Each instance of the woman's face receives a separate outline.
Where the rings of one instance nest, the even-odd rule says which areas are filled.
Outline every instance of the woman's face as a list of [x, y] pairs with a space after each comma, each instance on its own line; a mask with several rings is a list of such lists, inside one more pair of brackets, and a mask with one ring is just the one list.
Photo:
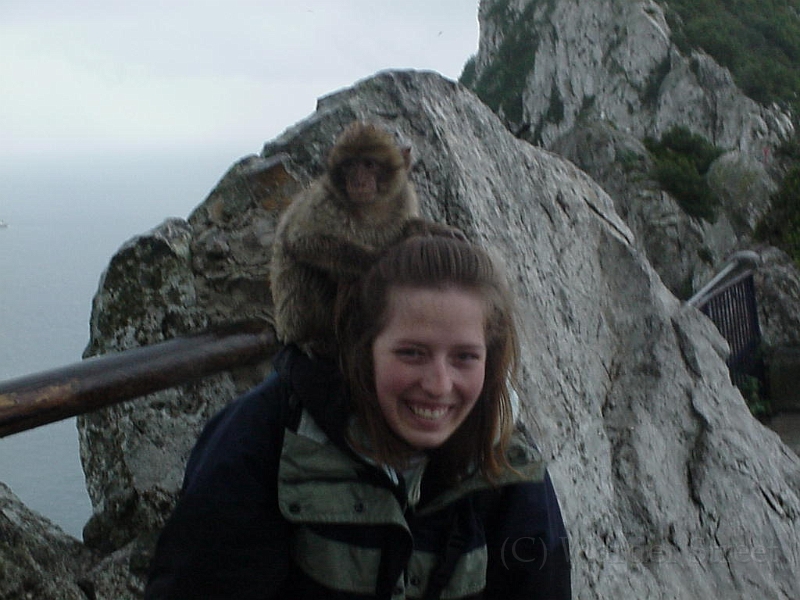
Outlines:
[[397, 286], [391, 289], [389, 295], [387, 324], [374, 341], [372, 346], [378, 404], [391, 430], [412, 447], [419, 450], [433, 449], [442, 445], [463, 422], [474, 406], [483, 388], [486, 358], [485, 321], [485, 304], [479, 293], [459, 288], [435, 289]]

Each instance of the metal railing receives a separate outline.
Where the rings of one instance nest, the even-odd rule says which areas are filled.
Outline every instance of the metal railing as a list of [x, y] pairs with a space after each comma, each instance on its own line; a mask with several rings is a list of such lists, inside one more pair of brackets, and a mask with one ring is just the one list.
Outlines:
[[[61, 368], [0, 383], [0, 438], [9, 435], [142, 396], [236, 367], [263, 361], [278, 349], [272, 328], [262, 322], [246, 322], [111, 354], [95, 357]], [[709, 316], [729, 344], [731, 352], [727, 362], [734, 383], [743, 382], [748, 376], [764, 380], [763, 367], [757, 352], [761, 340], [752, 274], [759, 264], [759, 256], [753, 252], [742, 251], [734, 254], [714, 278], [687, 302]]]
[[236, 367], [257, 363], [268, 358], [277, 348], [273, 330], [263, 322], [249, 322], [235, 324], [151, 345], [91, 358], [68, 366], [0, 383], [0, 437], [30, 429], [152, 393]]
[[730, 354], [726, 362], [730, 372], [733, 383], [741, 386], [745, 384], [747, 379], [754, 377], [764, 384], [765, 380], [764, 368], [759, 352], [761, 334], [759, 326], [753, 274], [760, 264], [760, 258], [754, 251], [741, 251], [732, 255], [718, 274], [686, 303], [696, 307], [709, 317], [729, 344]]

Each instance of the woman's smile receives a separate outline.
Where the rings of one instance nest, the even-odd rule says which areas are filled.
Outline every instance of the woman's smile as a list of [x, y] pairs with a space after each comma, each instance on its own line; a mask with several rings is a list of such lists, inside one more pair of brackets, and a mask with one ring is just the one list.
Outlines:
[[440, 419], [448, 413], [449, 407], [446, 406], [429, 408], [414, 404], [409, 403], [408, 406], [415, 415], [423, 419], [431, 421], [436, 421]]
[[461, 288], [428, 289], [409, 287], [395, 287], [390, 292], [387, 324], [373, 342], [376, 390], [381, 411], [391, 430], [414, 448], [422, 450], [440, 447], [463, 422], [474, 406], [483, 388], [486, 355], [484, 302], [477, 293]]

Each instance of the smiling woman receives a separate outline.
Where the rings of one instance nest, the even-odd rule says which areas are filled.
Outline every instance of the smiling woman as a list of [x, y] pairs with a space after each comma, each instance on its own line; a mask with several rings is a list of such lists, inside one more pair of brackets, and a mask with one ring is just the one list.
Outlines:
[[359, 282], [341, 285], [336, 321], [341, 363], [310, 357], [289, 345], [276, 360], [276, 374], [222, 411], [207, 426], [189, 460], [183, 494], [159, 541], [145, 598], [414, 598], [562, 599], [571, 597], [567, 538], [557, 500], [540, 455], [513, 424], [508, 389], [517, 355], [511, 296], [498, 267], [481, 248], [448, 236], [413, 237], [390, 248]]
[[505, 463], [504, 455], [513, 427], [509, 385], [516, 371], [517, 342], [512, 299], [502, 272], [486, 253], [471, 245], [451, 243], [439, 236], [417, 238], [393, 248], [342, 301], [338, 312], [337, 333], [342, 350], [342, 362], [352, 389], [352, 404], [370, 443], [368, 451], [379, 461], [399, 468], [420, 448], [396, 430], [402, 416], [410, 417], [422, 409], [453, 407], [443, 416], [457, 420], [450, 429], [442, 431], [437, 439], [428, 439], [428, 447], [447, 463], [443, 476], [452, 481], [461, 477], [471, 468], [478, 467], [488, 478], [498, 474]]
[[415, 450], [431, 450], [442, 446], [470, 414], [483, 388], [486, 356], [484, 302], [479, 294], [466, 289], [452, 288], [442, 290], [396, 287], [389, 294], [386, 325], [373, 342], [375, 393], [384, 420], [395, 436]]

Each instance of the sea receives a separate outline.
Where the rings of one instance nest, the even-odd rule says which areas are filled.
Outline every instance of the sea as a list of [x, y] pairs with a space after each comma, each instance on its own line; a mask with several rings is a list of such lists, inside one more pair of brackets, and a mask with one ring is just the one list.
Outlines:
[[[202, 202], [231, 165], [245, 154], [215, 148], [200, 153], [190, 150], [179, 152], [155, 152], [144, 155], [116, 154], [80, 158], [66, 155], [55, 158], [8, 162], [0, 167], [0, 376], [2, 382], [78, 362], [88, 342], [91, 304], [103, 271], [116, 250], [128, 240], [155, 227], [169, 217], [187, 218], [193, 208]], [[0, 438], [0, 479], [31, 509], [51, 520], [67, 533], [79, 539], [92, 510], [80, 461], [75, 418]]]

